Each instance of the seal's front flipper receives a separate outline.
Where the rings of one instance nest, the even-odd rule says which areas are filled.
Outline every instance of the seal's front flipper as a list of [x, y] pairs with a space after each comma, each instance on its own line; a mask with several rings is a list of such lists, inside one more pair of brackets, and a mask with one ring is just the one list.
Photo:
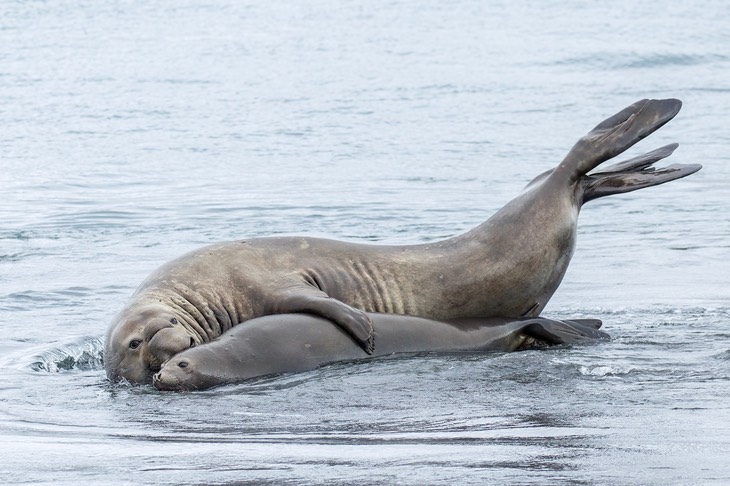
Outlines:
[[538, 318], [528, 323], [522, 331], [525, 335], [549, 344], [570, 344], [598, 340], [607, 340], [611, 337], [606, 333], [597, 329], [600, 327], [601, 321], [594, 319], [580, 319], [560, 321], [556, 320], [542, 318]]
[[289, 289], [277, 299], [270, 312], [274, 314], [295, 313], [308, 313], [325, 318], [335, 323], [348, 333], [368, 354], [374, 354], [374, 332], [372, 322], [366, 313], [330, 297], [324, 292], [309, 287]]

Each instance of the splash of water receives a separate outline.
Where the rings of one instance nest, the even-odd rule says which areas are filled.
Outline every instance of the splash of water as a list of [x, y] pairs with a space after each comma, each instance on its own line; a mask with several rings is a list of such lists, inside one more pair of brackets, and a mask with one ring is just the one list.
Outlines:
[[76, 370], [99, 370], [103, 369], [103, 341], [101, 337], [93, 337], [87, 336], [74, 341], [42, 352], [32, 357], [32, 360], [28, 367], [34, 371], [41, 371], [53, 373]]

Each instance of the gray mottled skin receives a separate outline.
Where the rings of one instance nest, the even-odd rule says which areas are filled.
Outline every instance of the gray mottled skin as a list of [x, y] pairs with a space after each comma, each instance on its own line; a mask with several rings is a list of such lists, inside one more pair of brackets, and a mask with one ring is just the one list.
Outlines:
[[[304, 314], [277, 314], [253, 319], [234, 328], [213, 341], [182, 351], [163, 364], [161, 369], [153, 378], [153, 383], [158, 389], [180, 391], [201, 390], [228, 383], [236, 383], [255, 377], [282, 373], [307, 371], [331, 362], [369, 358], [368, 354], [340, 328], [322, 318]], [[512, 351], [540, 344], [566, 344], [599, 339], [608, 339], [608, 335], [598, 330], [602, 322], [592, 319], [559, 321], [542, 318], [505, 319], [499, 318], [465, 319], [443, 322], [401, 315], [368, 314], [373, 322], [378, 345], [371, 356], [381, 356], [399, 353], [430, 352], [467, 352]]]
[[161, 267], [142, 283], [129, 303], [112, 322], [106, 337], [105, 362], [108, 378], [148, 384], [161, 363], [185, 348], [213, 340], [235, 325], [259, 316], [288, 313], [307, 313], [326, 318], [347, 331], [369, 354], [374, 351], [373, 327], [366, 312], [405, 314], [432, 319], [538, 316], [561, 282], [575, 247], [578, 213], [584, 201], [607, 195], [631, 191], [684, 177], [702, 168], [698, 165], [677, 165], [656, 169], [651, 164], [671, 154], [677, 145], [670, 145], [590, 174], [601, 163], [614, 157], [676, 116], [682, 103], [671, 100], [641, 100], [598, 125], [595, 129], [579, 140], [559, 165], [535, 178], [524, 191], [481, 225], [464, 234], [429, 244], [406, 246], [376, 246], [302, 237], [261, 238], [215, 245], [199, 249]]

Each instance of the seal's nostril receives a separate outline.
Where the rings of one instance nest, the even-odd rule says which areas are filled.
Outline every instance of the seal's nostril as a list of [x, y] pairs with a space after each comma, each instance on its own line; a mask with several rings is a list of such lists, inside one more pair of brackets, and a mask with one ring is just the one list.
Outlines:
[[190, 337], [189, 342], [189, 346], [190, 348], [195, 347], [195, 342], [193, 337]]

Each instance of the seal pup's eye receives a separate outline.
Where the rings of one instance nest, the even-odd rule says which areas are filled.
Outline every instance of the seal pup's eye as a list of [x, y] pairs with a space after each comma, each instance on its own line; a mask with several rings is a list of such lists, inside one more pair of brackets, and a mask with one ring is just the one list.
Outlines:
[[178, 320], [174, 317], [170, 319], [171, 324], [176, 325], [178, 324]]
[[178, 367], [183, 368], [187, 368], [188, 366], [188, 362], [184, 361], [182, 361], [178, 363]]
[[138, 339], [134, 339], [136, 340], [132, 340], [129, 344], [129, 348], [132, 349], [137, 349], [140, 345], [142, 341]]

